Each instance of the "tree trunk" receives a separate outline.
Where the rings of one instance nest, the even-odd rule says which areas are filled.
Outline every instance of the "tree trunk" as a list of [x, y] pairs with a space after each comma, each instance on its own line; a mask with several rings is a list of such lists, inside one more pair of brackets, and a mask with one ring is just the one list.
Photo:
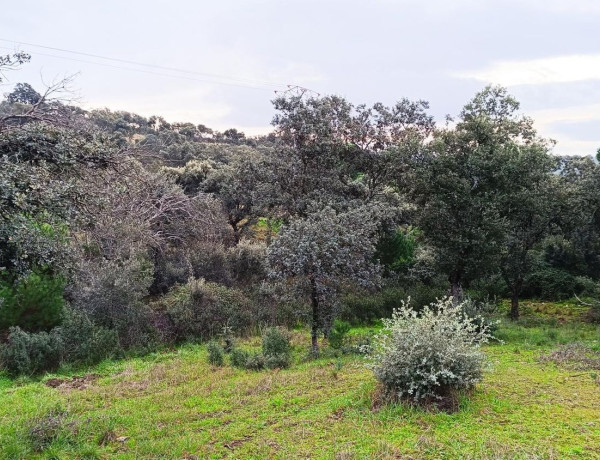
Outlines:
[[235, 245], [239, 244], [240, 240], [240, 230], [237, 225], [239, 223], [237, 222], [230, 222], [230, 226], [232, 227], [233, 231], [233, 235], [235, 243]]
[[519, 277], [514, 283], [511, 290], [511, 307], [510, 311], [509, 316], [512, 320], [516, 320], [520, 317], [519, 306], [519, 298], [522, 290], [523, 284], [523, 280]]
[[451, 276], [449, 280], [451, 284], [451, 289], [450, 293], [453, 299], [453, 302], [455, 305], [463, 301], [464, 295], [461, 280], [460, 274], [456, 274]]
[[312, 353], [315, 357], [319, 355], [318, 335], [319, 323], [319, 309], [318, 294], [316, 282], [312, 276], [311, 279], [311, 294], [312, 314], [311, 335]]

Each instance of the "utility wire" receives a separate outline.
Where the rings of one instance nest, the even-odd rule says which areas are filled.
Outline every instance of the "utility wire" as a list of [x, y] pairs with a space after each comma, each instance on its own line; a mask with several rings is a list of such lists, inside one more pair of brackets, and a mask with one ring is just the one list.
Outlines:
[[[202, 76], [214, 80], [205, 80], [177, 75], [167, 74], [117, 66], [93, 61], [84, 60], [38, 52], [33, 52], [33, 54], [93, 64], [125, 70], [135, 71], [177, 78], [184, 78], [190, 80], [225, 84], [234, 86], [249, 87], [264, 89], [276, 87], [281, 88], [289, 87], [289, 85], [262, 80], [257, 80], [206, 73], [171, 67], [162, 66], [134, 61], [75, 51], [59, 48], [36, 44], [4, 39], [0, 38], [2, 42], [14, 43], [16, 45], [25, 45], [67, 53], [91, 57], [116, 62], [145, 67], [171, 71], [192, 75]], [[11, 49], [13, 48], [0, 47], [4, 49]]]

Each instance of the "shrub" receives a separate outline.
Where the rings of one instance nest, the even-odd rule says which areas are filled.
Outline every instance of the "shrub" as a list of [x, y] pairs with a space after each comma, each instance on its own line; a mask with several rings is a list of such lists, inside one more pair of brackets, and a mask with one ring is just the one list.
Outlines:
[[32, 273], [12, 285], [7, 283], [0, 284], [0, 298], [2, 305], [0, 309], [0, 330], [5, 330], [12, 326], [18, 326], [28, 331], [49, 330], [60, 322], [64, 306], [63, 292], [64, 282], [62, 278], [44, 274]]
[[190, 260], [193, 270], [193, 277], [204, 279], [209, 282], [217, 283], [229, 286], [232, 284], [232, 279], [231, 272], [229, 267], [228, 254], [225, 248], [221, 245], [207, 243], [198, 246], [190, 255]]
[[349, 331], [351, 327], [349, 323], [341, 320], [336, 320], [333, 325], [332, 329], [329, 333], [328, 340], [329, 344], [332, 348], [337, 350], [342, 348], [345, 344], [347, 338], [346, 336]]
[[493, 320], [492, 317], [498, 310], [499, 304], [496, 299], [491, 300], [488, 298], [481, 300], [476, 300], [470, 297], [466, 297], [460, 305], [463, 313], [466, 317], [472, 319], [473, 323], [477, 326], [479, 331], [486, 330], [492, 335], [497, 329], [498, 322]]
[[262, 354], [258, 352], [253, 352], [255, 353], [250, 352], [247, 356], [245, 368], [251, 370], [260, 370], [264, 369], [266, 364], [265, 362], [265, 358]]
[[438, 399], [450, 395], [453, 390], [469, 389], [481, 380], [485, 356], [479, 349], [480, 345], [491, 338], [485, 326], [481, 328], [474, 321], [463, 314], [461, 305], [454, 306], [450, 297], [427, 306], [418, 314], [404, 302], [401, 308], [394, 311], [391, 319], [384, 320], [384, 330], [376, 336], [370, 352], [370, 367], [388, 394], [418, 402], [428, 399]]
[[401, 300], [407, 296], [405, 289], [394, 287], [387, 287], [376, 293], [363, 293], [357, 294], [353, 293], [346, 296], [344, 300], [344, 317], [356, 323], [368, 323], [390, 315], [393, 310], [401, 306]]
[[211, 365], [216, 366], [223, 366], [224, 362], [224, 351], [220, 344], [215, 341], [210, 341], [207, 346], [208, 356], [208, 361]]
[[265, 330], [262, 339], [262, 351], [264, 358], [265, 366], [270, 369], [277, 368], [288, 368], [291, 362], [291, 347], [289, 334], [284, 328], [269, 328]]
[[242, 286], [249, 286], [257, 283], [266, 278], [266, 247], [263, 243], [253, 242], [246, 240], [241, 240], [235, 247], [231, 248], [227, 251], [227, 255], [232, 277], [236, 284]]
[[71, 287], [71, 294], [73, 306], [83, 311], [89, 316], [93, 323], [105, 328], [116, 330], [121, 344], [124, 348], [144, 351], [152, 349], [156, 346], [157, 334], [154, 328], [151, 313], [142, 300], [147, 296], [153, 280], [154, 267], [143, 253], [134, 253], [129, 258], [116, 260], [99, 259], [82, 262], [76, 281]]
[[65, 362], [72, 363], [79, 363], [89, 365], [95, 364], [105, 359], [117, 358], [122, 355], [122, 350], [119, 343], [117, 331], [95, 326], [84, 312], [68, 308], [66, 312], [65, 318], [62, 324], [57, 330], [61, 337], [64, 347], [64, 351], [63, 358]]
[[582, 295], [593, 295], [598, 292], [598, 285], [592, 280], [584, 276], [575, 276], [564, 270], [550, 267], [542, 266], [528, 276], [525, 281], [523, 289], [522, 296], [528, 298], [538, 298], [548, 300], [562, 300], [570, 298], [575, 294]]
[[190, 262], [186, 259], [183, 249], [168, 248], [162, 251], [156, 251], [153, 256], [155, 269], [153, 283], [150, 289], [150, 293], [154, 295], [166, 293], [177, 284], [184, 284], [190, 276]]
[[230, 357], [230, 361], [232, 366], [239, 368], [246, 368], [247, 360], [248, 362], [249, 353], [246, 351], [238, 348], [234, 348], [231, 352]]
[[223, 346], [225, 353], [231, 353], [235, 347], [235, 339], [232, 328], [227, 325], [226, 324], [223, 328], [223, 338], [224, 346]]
[[164, 306], [167, 314], [171, 321], [178, 341], [189, 340], [198, 340], [216, 336], [222, 329], [226, 325], [237, 331], [246, 331], [253, 321], [251, 303], [241, 291], [201, 280], [190, 279], [186, 285], [177, 287], [161, 302]]
[[56, 329], [49, 333], [45, 332], [31, 333], [24, 331], [18, 327], [11, 327], [7, 342], [0, 348], [0, 360], [4, 368], [12, 375], [31, 375], [46, 371], [51, 371], [57, 369], [61, 363], [64, 350], [64, 345], [61, 337]]

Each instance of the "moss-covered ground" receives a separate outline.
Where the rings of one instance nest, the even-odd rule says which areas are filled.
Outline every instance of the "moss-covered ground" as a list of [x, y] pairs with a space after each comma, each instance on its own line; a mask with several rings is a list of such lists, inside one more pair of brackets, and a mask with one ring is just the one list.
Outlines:
[[[568, 302], [557, 304], [525, 302], [523, 318], [515, 324], [503, 319], [496, 334], [505, 342], [484, 347], [490, 359], [490, 368], [473, 394], [460, 399], [459, 410], [450, 414], [433, 410], [423, 410], [397, 404], [372, 409], [376, 382], [359, 355], [330, 356], [311, 361], [303, 359], [309, 336], [301, 330], [294, 333], [296, 359], [291, 369], [256, 372], [207, 365], [205, 345], [187, 345], [171, 351], [101, 365], [75, 372], [64, 369], [61, 373], [36, 379], [0, 377], [0, 458], [165, 458], [172, 459], [237, 458], [241, 459], [294, 458], [354, 459], [373, 458], [491, 458], [600, 458], [600, 385], [595, 371], [573, 371], [538, 361], [539, 356], [564, 343], [580, 341], [599, 349], [600, 332], [596, 326], [583, 322], [585, 311]], [[80, 385], [47, 386], [49, 379], [97, 373]], [[247, 340], [243, 346], [259, 346], [258, 338]]]

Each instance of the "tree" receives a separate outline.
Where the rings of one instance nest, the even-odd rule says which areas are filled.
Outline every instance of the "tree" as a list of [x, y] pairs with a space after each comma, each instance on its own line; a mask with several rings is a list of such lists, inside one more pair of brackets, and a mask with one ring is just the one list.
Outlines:
[[379, 266], [374, 260], [377, 220], [373, 214], [373, 209], [359, 208], [339, 214], [329, 206], [319, 212], [296, 220], [282, 228], [281, 232], [268, 249], [267, 257], [271, 277], [299, 282], [309, 296], [312, 310], [311, 321], [311, 330], [312, 350], [314, 354], [319, 354], [318, 334], [325, 331], [335, 318], [336, 313], [333, 307], [340, 284], [351, 280], [363, 286], [370, 287], [377, 283], [379, 275]]
[[473, 279], [493, 270], [498, 262], [505, 236], [505, 217], [502, 213], [502, 200], [512, 187], [512, 182], [519, 174], [507, 161], [511, 154], [521, 148], [530, 148], [538, 141], [531, 119], [519, 116], [517, 112], [519, 104], [501, 87], [487, 87], [473, 98], [463, 109], [456, 127], [438, 130], [434, 133], [432, 142], [425, 148], [416, 151], [409, 159], [410, 168], [401, 176], [400, 185], [404, 187], [420, 209], [417, 218], [418, 226], [422, 229], [426, 239], [437, 251], [441, 269], [448, 275], [452, 295], [457, 302], [462, 299], [463, 289]]
[[[389, 108], [378, 102], [371, 107], [364, 105], [356, 106], [338, 96], [310, 97], [301, 92], [297, 94], [291, 93], [273, 100], [277, 113], [272, 122], [276, 129], [275, 137], [278, 141], [275, 155], [269, 156], [269, 163], [266, 167], [267, 175], [262, 181], [264, 185], [262, 197], [271, 214], [284, 219], [305, 216], [314, 210], [328, 205], [340, 209], [351, 206], [353, 201], [389, 201], [396, 192], [391, 186], [397, 169], [403, 166], [398, 159], [402, 152], [419, 148], [432, 131], [434, 125], [432, 117], [426, 114], [427, 103], [423, 101], [412, 102], [404, 99]], [[392, 206], [399, 205], [396, 199]]]
[[519, 316], [519, 297], [523, 288], [525, 277], [531, 270], [532, 262], [531, 250], [549, 234], [553, 223], [558, 223], [559, 207], [560, 179], [553, 174], [556, 166], [556, 159], [548, 155], [546, 144], [539, 143], [526, 146], [514, 146], [503, 151], [504, 164], [502, 170], [498, 171], [498, 176], [505, 176], [506, 186], [503, 194], [498, 197], [500, 212], [505, 224], [504, 237], [501, 246], [500, 266], [502, 275], [511, 295], [511, 304], [510, 317], [516, 320]]
[[4, 71], [14, 69], [30, 61], [31, 57], [29, 54], [22, 52], [15, 52], [15, 53], [4, 55], [0, 55], [0, 84], [3, 80], [4, 76]]

